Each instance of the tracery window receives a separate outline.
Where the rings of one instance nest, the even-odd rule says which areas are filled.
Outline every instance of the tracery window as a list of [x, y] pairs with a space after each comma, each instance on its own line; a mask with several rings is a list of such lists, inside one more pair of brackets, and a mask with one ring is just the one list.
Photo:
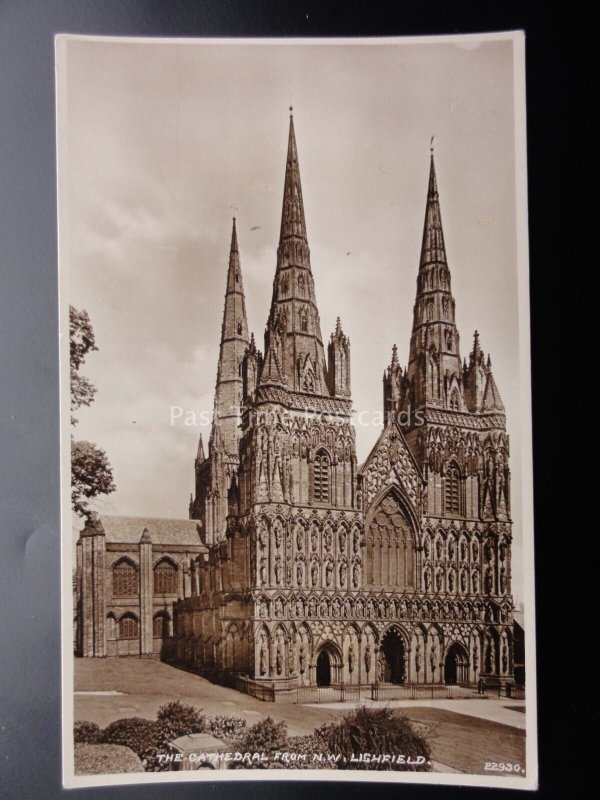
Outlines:
[[315, 456], [313, 470], [313, 494], [315, 502], [322, 502], [326, 503], [330, 502], [330, 458], [326, 451], [320, 449]]
[[162, 559], [154, 568], [154, 594], [178, 594], [178, 570], [172, 562], [166, 559]]
[[113, 596], [118, 597], [128, 597], [137, 596], [139, 589], [138, 570], [135, 564], [127, 559], [121, 559], [114, 565], [112, 577], [113, 585]]
[[159, 612], [154, 616], [153, 621], [153, 638], [168, 638], [169, 634], [168, 625], [169, 620], [167, 615], [163, 612]]
[[119, 639], [135, 639], [139, 637], [139, 621], [133, 614], [127, 613], [119, 620]]

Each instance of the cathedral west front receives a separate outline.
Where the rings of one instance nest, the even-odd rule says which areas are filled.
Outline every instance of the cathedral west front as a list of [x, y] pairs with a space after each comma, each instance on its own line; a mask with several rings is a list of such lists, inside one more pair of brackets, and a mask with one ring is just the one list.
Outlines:
[[210, 440], [199, 442], [195, 463], [195, 486], [187, 520], [155, 520], [104, 516], [90, 518], [79, 536], [76, 585], [77, 653], [83, 656], [132, 655], [172, 658], [208, 677], [269, 699], [292, 698], [299, 687], [345, 687], [473, 684], [483, 675], [489, 685], [506, 686], [514, 683], [509, 446], [504, 409], [490, 363], [476, 333], [463, 359], [444, 241], [433, 153], [431, 159], [423, 235], [407, 367], [401, 366], [395, 344], [383, 376], [383, 430], [363, 465], [357, 462], [351, 391], [351, 344], [339, 318], [334, 331], [323, 339], [309, 249], [293, 116], [290, 118], [281, 223], [271, 304], [261, 353], [248, 329], [240, 255], [235, 220], [233, 224]]

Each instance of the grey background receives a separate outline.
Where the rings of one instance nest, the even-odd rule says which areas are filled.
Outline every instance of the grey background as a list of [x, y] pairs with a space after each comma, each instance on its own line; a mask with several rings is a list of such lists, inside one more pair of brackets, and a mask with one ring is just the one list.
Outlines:
[[[529, 165], [531, 215], [534, 379], [537, 527], [547, 535], [560, 524], [556, 504], [545, 506], [543, 486], [551, 488], [551, 439], [543, 434], [551, 419], [551, 409], [542, 405], [541, 375], [556, 363], [557, 336], [553, 331], [551, 292], [559, 289], [558, 271], [547, 268], [558, 245], [557, 237], [563, 218], [554, 187], [556, 148], [568, 114], [560, 102], [561, 87], [568, 108], [566, 62], [558, 28], [569, 22], [583, 49], [582, 20], [560, 18], [542, 2], [504, 2], [496, 8], [480, 3], [398, 2], [385, 14], [372, 3], [295, 3], [286, 9], [281, 3], [185, 2], [142, 2], [138, 0], [6, 0], [0, 3], [0, 474], [0, 715], [0, 796], [8, 798], [91, 797], [189, 797], [201, 796], [275, 798], [280, 792], [277, 784], [152, 786], [63, 791], [60, 786], [59, 475], [55, 147], [53, 35], [59, 32], [152, 36], [287, 35], [394, 35], [489, 31], [524, 27], [527, 34]], [[545, 679], [554, 681], [552, 670], [541, 670], [542, 794], [559, 794], [568, 772], [552, 753], [588, 715], [573, 699], [559, 716], [544, 705]], [[552, 602], [548, 571], [549, 550], [537, 547], [538, 597], [544, 597], [544, 611]], [[324, 795], [362, 796], [364, 787], [336, 784], [320, 787]], [[437, 793], [435, 787], [405, 786], [402, 791], [418, 797]], [[289, 783], [285, 794], [298, 797], [315, 788]], [[444, 798], [483, 792], [444, 786]], [[398, 796], [396, 786], [377, 786], [378, 794]], [[540, 664], [549, 652], [542, 635], [538, 642]], [[541, 623], [540, 631], [549, 641], [550, 628]], [[509, 793], [495, 790], [495, 798]]]

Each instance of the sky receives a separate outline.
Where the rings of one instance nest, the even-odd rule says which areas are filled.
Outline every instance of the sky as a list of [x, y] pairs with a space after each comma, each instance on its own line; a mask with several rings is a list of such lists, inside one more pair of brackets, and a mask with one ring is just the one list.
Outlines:
[[100, 513], [186, 518], [193, 484], [193, 463], [200, 431], [207, 441], [210, 426], [183, 424], [211, 417], [232, 219], [236, 218], [249, 325], [261, 349], [276, 262], [290, 107], [293, 103], [308, 237], [323, 337], [327, 340], [338, 316], [351, 342], [352, 407], [374, 424], [356, 426], [358, 463], [364, 461], [381, 430], [382, 376], [396, 342], [402, 366], [407, 363], [428, 180], [430, 139], [434, 136], [437, 178], [462, 356], [468, 355], [476, 328], [485, 352], [490, 352], [496, 381], [505, 405], [511, 445], [515, 596], [520, 597], [521, 476], [520, 465], [520, 392], [513, 46], [512, 40], [341, 44], [245, 44], [69, 38], [59, 44], [58, 101], [60, 257], [63, 299], [89, 312], [99, 350], [89, 356], [82, 371], [98, 389], [94, 405], [80, 410], [74, 435], [103, 447], [112, 465], [117, 491], [94, 504]]

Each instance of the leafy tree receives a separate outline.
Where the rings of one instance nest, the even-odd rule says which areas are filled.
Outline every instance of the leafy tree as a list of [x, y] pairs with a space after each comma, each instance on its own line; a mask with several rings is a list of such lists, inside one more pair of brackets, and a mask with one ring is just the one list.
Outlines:
[[96, 393], [96, 389], [85, 376], [80, 375], [79, 371], [89, 352], [97, 351], [94, 333], [87, 311], [79, 311], [70, 305], [70, 378], [71, 400], [71, 421], [74, 426], [78, 421], [74, 414], [81, 406], [90, 406]]
[[88, 441], [71, 441], [71, 467], [72, 479], [71, 483], [72, 497], [72, 506], [75, 513], [80, 516], [85, 516], [90, 510], [87, 500], [103, 494], [108, 494], [114, 491], [116, 487], [113, 480], [112, 469], [105, 452]]
[[[80, 516], [86, 516], [90, 510], [88, 500], [103, 494], [109, 494], [115, 490], [112, 469], [105, 452], [92, 443], [85, 441], [75, 441], [72, 437], [71, 446], [72, 501], [73, 511]], [[80, 374], [80, 369], [89, 353], [97, 350], [94, 333], [87, 311], [79, 311], [70, 305], [70, 377], [71, 399], [71, 423], [76, 426], [78, 420], [73, 413], [83, 406], [90, 406], [96, 393], [96, 389], [88, 378]]]

